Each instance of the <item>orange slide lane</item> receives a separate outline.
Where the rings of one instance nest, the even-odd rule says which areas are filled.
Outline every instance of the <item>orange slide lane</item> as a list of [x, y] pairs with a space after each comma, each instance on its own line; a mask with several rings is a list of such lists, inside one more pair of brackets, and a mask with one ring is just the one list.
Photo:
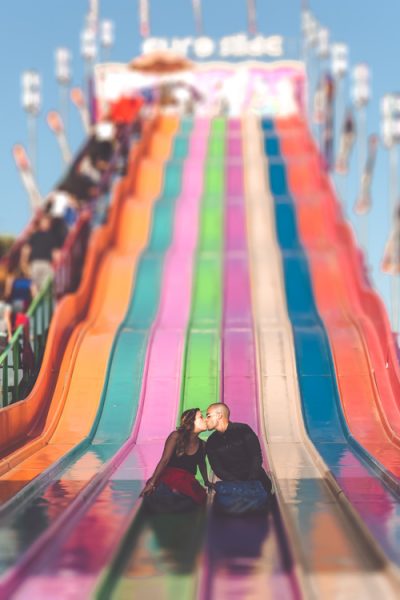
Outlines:
[[289, 135], [286, 124], [278, 121], [277, 130], [282, 136], [280, 140], [282, 153], [288, 159], [287, 170], [289, 185], [295, 200], [298, 225], [303, 244], [306, 248], [312, 274], [314, 291], [318, 309], [326, 327], [332, 348], [341, 400], [349, 430], [357, 441], [381, 464], [396, 477], [400, 477], [400, 412], [396, 394], [393, 378], [386, 367], [386, 339], [382, 339], [383, 305], [380, 314], [380, 330], [368, 313], [372, 305], [376, 311], [380, 303], [373, 300], [374, 293], [363, 289], [361, 268], [348, 227], [343, 223], [326, 175], [322, 173], [314, 150], [309, 155], [303, 153], [306, 146], [309, 153], [312, 148], [305, 131], [298, 127], [296, 135]]
[[[28, 398], [0, 411], [0, 437], [3, 457], [0, 463], [0, 504], [4, 503], [47, 468], [58, 460], [89, 434], [98, 409], [109, 356], [117, 329], [127, 310], [139, 257], [148, 240], [151, 225], [152, 207], [161, 190], [163, 181], [163, 163], [170, 151], [173, 137], [179, 124], [175, 117], [159, 116], [147, 125], [142, 141], [132, 153], [127, 177], [117, 185], [107, 224], [94, 234], [89, 247], [82, 280], [79, 290], [61, 301], [54, 315], [42, 366], [36, 385]], [[10, 454], [6, 450], [14, 445], [14, 449]]]

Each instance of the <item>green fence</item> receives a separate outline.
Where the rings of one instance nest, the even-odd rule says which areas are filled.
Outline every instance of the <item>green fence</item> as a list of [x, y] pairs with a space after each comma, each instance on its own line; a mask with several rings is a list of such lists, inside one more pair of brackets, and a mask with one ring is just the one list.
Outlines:
[[4, 407], [25, 397], [30, 389], [39, 369], [43, 355], [52, 316], [54, 307], [53, 286], [53, 279], [49, 278], [45, 286], [33, 301], [27, 313], [27, 324], [18, 326], [8, 346], [0, 355], [0, 407]]

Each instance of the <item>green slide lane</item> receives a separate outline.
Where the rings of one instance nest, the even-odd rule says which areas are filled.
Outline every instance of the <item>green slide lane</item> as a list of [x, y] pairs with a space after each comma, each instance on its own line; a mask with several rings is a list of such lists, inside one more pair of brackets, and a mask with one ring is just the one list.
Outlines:
[[218, 401], [220, 397], [221, 349], [220, 335], [222, 314], [223, 256], [225, 175], [223, 164], [225, 153], [225, 138], [226, 120], [216, 119], [212, 123], [207, 157], [218, 148], [219, 154], [214, 156], [218, 160], [219, 166], [210, 161], [206, 163], [204, 193], [200, 226], [198, 251], [196, 263], [190, 323], [187, 340], [182, 391], [182, 410], [197, 406], [204, 411], [209, 404]]
[[[221, 340], [223, 265], [224, 210], [225, 176], [222, 159], [225, 154], [225, 120], [218, 120], [217, 125], [213, 124], [207, 149], [218, 147], [214, 139], [223, 137], [223, 144], [219, 144], [219, 168], [215, 167], [214, 161], [207, 161], [204, 176], [205, 184], [201, 205], [198, 245], [195, 260], [190, 319], [187, 335], [182, 371], [181, 398], [181, 410], [197, 406], [203, 411], [211, 403], [220, 400]], [[145, 516], [140, 512], [113, 567], [115, 589], [107, 588], [108, 598], [119, 600], [129, 597], [155, 597], [159, 600], [180, 598], [190, 600], [196, 596], [196, 564], [203, 540], [205, 514], [202, 510], [195, 514], [163, 515]], [[102, 600], [106, 595], [98, 595]]]

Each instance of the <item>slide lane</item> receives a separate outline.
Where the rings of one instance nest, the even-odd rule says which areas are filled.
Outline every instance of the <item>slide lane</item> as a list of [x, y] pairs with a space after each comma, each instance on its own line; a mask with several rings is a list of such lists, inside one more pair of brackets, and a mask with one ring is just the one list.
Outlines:
[[[323, 175], [315, 178], [315, 170], [307, 170], [303, 174], [296, 166], [288, 167], [288, 177], [296, 204], [301, 236], [310, 258], [315, 292], [322, 316], [329, 329], [339, 386], [345, 414], [351, 433], [372, 456], [387, 469], [399, 490], [400, 462], [400, 404], [399, 400], [400, 386], [398, 360], [393, 350], [392, 337], [384, 308], [377, 296], [365, 283], [362, 268], [353, 239], [339, 212], [333, 193]], [[281, 143], [285, 153], [298, 154], [296, 145], [301, 145], [305, 134], [304, 130], [294, 138]], [[307, 158], [311, 164], [315, 162], [315, 151]], [[327, 294], [326, 290], [331, 286], [335, 293]], [[304, 192], [308, 189], [310, 194]]]
[[[59, 518], [66, 520], [74, 503], [83, 492], [87, 494], [87, 488], [95, 485], [104, 466], [130, 434], [136, 415], [143, 374], [150, 327], [157, 310], [164, 258], [171, 241], [175, 205], [181, 189], [182, 169], [175, 166], [167, 166], [163, 194], [155, 206], [148, 246], [140, 258], [133, 294], [124, 320], [118, 330], [110, 356], [108, 370], [98, 413], [89, 436], [64, 457], [62, 462], [47, 470], [42, 478], [41, 487], [35, 479], [30, 486], [30, 494], [25, 489], [23, 499], [16, 503], [16, 507], [0, 520], [0, 531], [3, 536], [13, 536], [16, 540], [10, 553], [9, 548], [5, 557], [0, 555], [2, 573], [7, 566], [18, 563], [12, 580], [16, 579], [19, 562], [26, 563], [27, 558], [21, 556], [37, 539], [40, 546], [49, 538], [54, 527], [59, 527]], [[30, 552], [37, 553], [37, 543]], [[36, 516], [40, 514], [41, 518], [38, 524]], [[45, 537], [38, 537], [46, 531]]]
[[[7, 457], [2, 466], [9, 469], [0, 478], [0, 498], [3, 505], [51, 465], [59, 460], [78, 443], [88, 435], [98, 409], [109, 356], [116, 331], [126, 311], [140, 253], [146, 244], [154, 200], [160, 192], [162, 172], [162, 163], [153, 161], [151, 157], [140, 159], [135, 180], [134, 195], [125, 191], [126, 199], [120, 202], [117, 212], [111, 214], [112, 232], [104, 249], [104, 257], [99, 265], [96, 278], [90, 278], [84, 272], [84, 280], [78, 292], [61, 302], [59, 313], [72, 317], [67, 309], [63, 311], [67, 305], [82, 302], [85, 297], [85, 288], [89, 281], [93, 288], [86, 316], [74, 329], [67, 344], [59, 370], [59, 374], [47, 413], [41, 415], [41, 432], [32, 429], [25, 445]], [[52, 366], [46, 358], [38, 380], [38, 397], [32, 398], [36, 402], [47, 402], [45, 396], [41, 399], [41, 388], [43, 381], [42, 370], [52, 373]], [[18, 410], [29, 410], [31, 399], [18, 403]], [[152, 134], [150, 138], [162, 131], [165, 124], [162, 119], [159, 126]], [[57, 320], [57, 312], [54, 327], [67, 327]], [[1, 410], [0, 421], [8, 415]], [[173, 136], [173, 130], [163, 136]], [[95, 266], [89, 261], [88, 268]], [[63, 351], [60, 342], [59, 351]], [[51, 355], [51, 345], [48, 351]]]
[[[248, 263], [244, 198], [243, 143], [241, 137], [241, 121], [231, 119], [228, 123], [225, 172], [226, 184], [224, 243], [224, 251], [222, 343], [222, 400], [230, 406], [232, 421], [246, 422], [260, 435], [257, 405], [257, 386], [255, 364], [255, 354]], [[276, 504], [268, 516], [241, 518], [224, 518], [212, 514], [209, 520], [206, 544], [206, 556], [200, 598], [294, 598], [300, 597], [277, 506]], [[268, 467], [264, 451], [264, 464]]]
[[281, 257], [276, 237], [273, 203], [265, 170], [264, 139], [258, 119], [252, 117], [244, 120], [246, 202], [250, 261], [257, 356], [259, 376], [261, 415], [268, 445], [267, 450], [280, 505], [305, 596], [310, 597], [394, 597], [393, 591], [387, 581], [379, 557], [349, 514], [340, 497], [334, 493], [334, 481], [327, 466], [310, 442], [303, 424], [300, 394], [294, 351], [294, 341], [287, 311]]
[[[196, 239], [196, 219], [201, 191], [201, 177], [198, 173], [197, 163], [189, 157], [185, 164], [182, 193], [178, 201], [173, 240], [166, 259], [159, 312], [150, 336], [138, 418], [129, 440], [114, 457], [96, 492], [72, 513], [67, 527], [40, 554], [35, 556], [29, 567], [30, 577], [19, 590], [15, 597], [26, 597], [26, 593], [41, 598], [53, 598], [56, 592], [58, 598], [87, 598], [101, 571], [111, 558], [138, 508], [138, 495], [159, 457], [165, 437], [175, 424], [180, 387], [180, 371], [184, 341], [191, 285], [192, 256]], [[127, 327], [139, 333], [145, 324], [132, 320]], [[63, 588], [63, 573], [67, 567], [71, 575], [70, 586]], [[128, 364], [125, 355], [122, 362], [124, 367], [132, 369]], [[135, 382], [123, 382], [123, 386], [133, 387]], [[116, 388], [117, 397], [121, 390], [119, 381]], [[194, 144], [194, 150], [198, 154], [198, 145]]]
[[[209, 160], [209, 151], [213, 146], [214, 137], [221, 135], [221, 125], [212, 122], [207, 129], [203, 126], [203, 134], [198, 143], [206, 144], [207, 153], [204, 167], [201, 161], [196, 164], [197, 177], [201, 177], [202, 187], [201, 212], [199, 216], [196, 254], [192, 256], [193, 264], [192, 295], [188, 307], [191, 316], [185, 333], [185, 351], [183, 357], [179, 412], [173, 415], [178, 418], [181, 411], [198, 406], [202, 410], [220, 398], [220, 325], [222, 306], [223, 193], [224, 185], [224, 173]], [[155, 596], [159, 598], [195, 598], [198, 581], [196, 568], [204, 535], [204, 511], [199, 511], [197, 515], [160, 515], [140, 520], [127, 539], [98, 594], [100, 598], [116, 598]], [[204, 133], [208, 129], [210, 134], [208, 140]]]
[[[333, 361], [327, 335], [315, 304], [308, 262], [298, 236], [294, 204], [287, 187], [286, 169], [281, 160], [269, 163], [270, 185], [274, 200], [277, 234], [283, 258], [285, 285], [288, 308], [293, 330], [304, 421], [310, 438], [334, 477], [338, 486], [336, 493], [344, 495], [349, 501], [349, 508], [360, 525], [364, 524], [364, 531], [371, 541], [377, 540], [389, 559], [396, 563], [399, 556], [396, 516], [398, 501], [394, 495], [365, 460], [365, 454], [349, 433], [344, 416], [336, 383]], [[273, 122], [267, 120], [262, 123], [264, 129], [274, 132]], [[387, 558], [381, 553], [381, 568], [390, 568]]]

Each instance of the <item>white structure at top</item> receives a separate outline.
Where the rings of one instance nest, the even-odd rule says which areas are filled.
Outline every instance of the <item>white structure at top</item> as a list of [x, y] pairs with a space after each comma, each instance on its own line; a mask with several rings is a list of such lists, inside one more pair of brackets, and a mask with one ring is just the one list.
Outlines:
[[391, 148], [396, 144], [400, 143], [400, 94], [387, 94], [382, 98], [381, 105], [382, 120], [381, 125], [382, 135], [383, 141], [386, 147]]
[[69, 85], [71, 81], [71, 55], [70, 51], [66, 48], [61, 47], [56, 49], [55, 54], [55, 70], [56, 78], [59, 84], [64, 85]]
[[198, 58], [209, 58], [213, 56], [242, 58], [268, 56], [275, 57], [282, 57], [284, 50], [282, 36], [274, 35], [266, 37], [261, 35], [250, 38], [244, 33], [240, 33], [232, 36], [226, 36], [217, 41], [205, 36], [197, 37], [174, 38], [170, 39], [166, 38], [147, 38], [142, 45], [142, 51], [144, 54], [159, 50], [169, 50], [187, 56], [191, 51]]
[[81, 54], [85, 61], [89, 62], [95, 60], [97, 53], [97, 45], [96, 34], [94, 30], [90, 27], [86, 27], [81, 34]]
[[38, 72], [33, 70], [23, 72], [21, 80], [22, 86], [22, 106], [26, 112], [35, 116], [39, 114], [41, 106], [41, 78]]
[[371, 94], [370, 85], [370, 71], [368, 65], [364, 63], [361, 63], [354, 66], [352, 73], [353, 84], [352, 91], [352, 96], [354, 103], [357, 108], [363, 107], [367, 105], [370, 99]]
[[340, 78], [344, 77], [347, 73], [348, 69], [348, 46], [343, 43], [334, 43], [331, 48], [332, 72], [335, 78]]
[[329, 37], [329, 29], [322, 27], [320, 27], [317, 32], [317, 41], [316, 52], [319, 58], [324, 59], [328, 58], [330, 54]]
[[110, 20], [104, 20], [101, 22], [100, 33], [100, 38], [101, 44], [105, 49], [109, 49], [113, 46], [114, 42], [114, 23]]
[[310, 11], [307, 10], [302, 12], [302, 29], [305, 42], [308, 47], [315, 47], [318, 41], [318, 33], [319, 27], [317, 21]]

